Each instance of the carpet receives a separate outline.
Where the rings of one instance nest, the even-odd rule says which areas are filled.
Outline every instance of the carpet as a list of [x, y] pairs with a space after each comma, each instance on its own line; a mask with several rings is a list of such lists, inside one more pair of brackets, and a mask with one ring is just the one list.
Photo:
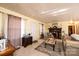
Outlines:
[[45, 46], [45, 42], [42, 43], [37, 47], [35, 49], [50, 56], [75, 56], [79, 56], [79, 48], [75, 48], [70, 46], [66, 46], [66, 55], [65, 55], [63, 51], [62, 44], [61, 42], [57, 42], [55, 46], [55, 51], [53, 51], [53, 47], [49, 45], [46, 45], [46, 49]]

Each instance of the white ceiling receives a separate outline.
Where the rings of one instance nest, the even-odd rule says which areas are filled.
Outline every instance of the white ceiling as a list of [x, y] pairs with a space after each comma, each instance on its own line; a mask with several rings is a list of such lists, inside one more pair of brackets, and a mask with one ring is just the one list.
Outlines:
[[[70, 19], [75, 20], [79, 20], [79, 4], [75, 3], [76, 4], [70, 3], [6, 3], [8, 4], [4, 3], [0, 3], [0, 6], [11, 10], [14, 11], [15, 11], [24, 15], [27, 16], [31, 17], [37, 20], [43, 21], [44, 22], [48, 22], [59, 21], [63, 21], [72, 20]], [[65, 10], [60, 12], [58, 11], [63, 10], [63, 9]]]

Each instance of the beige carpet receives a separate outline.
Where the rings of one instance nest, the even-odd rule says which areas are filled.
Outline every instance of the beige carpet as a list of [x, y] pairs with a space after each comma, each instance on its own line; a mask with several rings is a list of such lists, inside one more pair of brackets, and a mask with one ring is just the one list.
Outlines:
[[[55, 51], [53, 51], [53, 47], [49, 45], [46, 45], [46, 49], [45, 46], [45, 42], [44, 42], [37, 47], [36, 50], [40, 51], [40, 52], [48, 54], [50, 56], [79, 56], [79, 47], [73, 46], [74, 44], [69, 45], [71, 44], [69, 43], [73, 43], [75, 42], [67, 41], [67, 45], [65, 49], [66, 49], [66, 52], [64, 52], [61, 40], [57, 40], [57, 42], [55, 46]], [[77, 43], [76, 42], [76, 44], [77, 44]], [[72, 46], [71, 47], [71, 45], [72, 45]], [[65, 54], [64, 55], [64, 53], [65, 53]]]
[[[19, 49], [15, 51], [13, 55], [16, 56], [50, 56], [48, 54], [41, 52], [37, 50], [34, 49], [36, 48], [45, 41], [43, 40], [38, 40], [38, 42], [37, 43], [33, 43], [33, 44], [26, 47], [27, 48], [22, 47]], [[75, 41], [72, 41], [68, 40], [67, 42], [69, 46], [70, 46], [74, 47], [79, 48], [79, 42]], [[79, 52], [77, 50], [76, 52], [79, 54]], [[54, 53], [54, 55], [55, 55], [55, 54]]]

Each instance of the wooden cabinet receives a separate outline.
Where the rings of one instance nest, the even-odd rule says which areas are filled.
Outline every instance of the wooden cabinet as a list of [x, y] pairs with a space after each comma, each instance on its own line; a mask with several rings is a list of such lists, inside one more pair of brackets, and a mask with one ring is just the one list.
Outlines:
[[57, 28], [56, 26], [52, 28], [49, 28], [49, 32], [53, 34], [53, 36], [57, 39], [61, 39], [61, 30], [63, 29], [59, 28]]
[[22, 46], [26, 47], [27, 46], [31, 44], [32, 44], [32, 36], [28, 36], [30, 37], [23, 37], [22, 40]]

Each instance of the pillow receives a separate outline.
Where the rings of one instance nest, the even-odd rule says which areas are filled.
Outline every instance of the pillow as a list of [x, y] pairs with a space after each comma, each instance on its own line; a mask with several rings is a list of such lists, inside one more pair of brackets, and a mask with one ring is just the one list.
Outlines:
[[76, 40], [79, 40], [79, 35], [75, 34], [72, 34], [71, 37]]

